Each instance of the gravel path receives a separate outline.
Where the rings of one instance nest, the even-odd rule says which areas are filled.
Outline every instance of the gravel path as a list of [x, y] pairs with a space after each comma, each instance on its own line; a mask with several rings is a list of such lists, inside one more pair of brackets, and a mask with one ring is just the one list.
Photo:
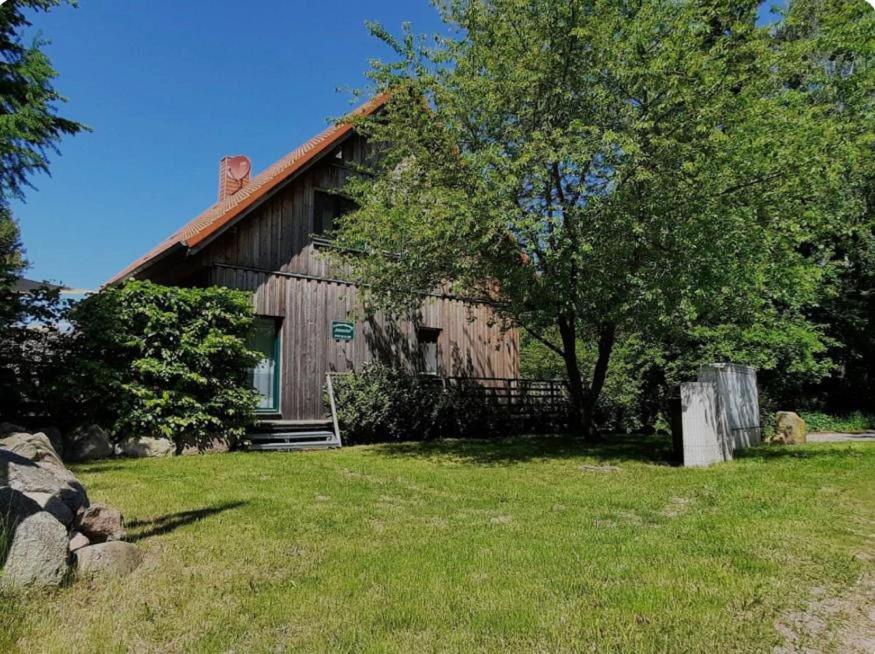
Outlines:
[[809, 433], [807, 436], [807, 442], [849, 442], [854, 441], [875, 442], [875, 431], [868, 431], [861, 433], [854, 434], [848, 433], [820, 432]]

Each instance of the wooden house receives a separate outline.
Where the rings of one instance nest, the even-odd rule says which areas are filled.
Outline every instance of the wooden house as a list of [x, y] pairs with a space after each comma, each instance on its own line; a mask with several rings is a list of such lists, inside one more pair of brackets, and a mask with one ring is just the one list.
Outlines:
[[[424, 295], [419, 319], [413, 322], [393, 322], [379, 316], [366, 319], [359, 305], [359, 291], [334, 270], [324, 256], [331, 243], [322, 236], [330, 231], [335, 219], [350, 209], [350, 202], [340, 193], [350, 172], [350, 162], [363, 161], [368, 145], [347, 122], [331, 126], [254, 177], [245, 157], [225, 157], [219, 165], [219, 197], [216, 203], [113, 278], [110, 284], [134, 277], [177, 286], [219, 285], [251, 291], [257, 320], [253, 343], [264, 355], [264, 360], [253, 372], [253, 386], [262, 394], [259, 410], [274, 434], [291, 433], [297, 427], [312, 430], [329, 416], [323, 397], [327, 373], [351, 371], [372, 360], [395, 361], [433, 375], [516, 379], [519, 375], [518, 333], [504, 330], [492, 319], [491, 307], [448, 295]], [[355, 111], [367, 115], [379, 110], [386, 100], [380, 96]]]

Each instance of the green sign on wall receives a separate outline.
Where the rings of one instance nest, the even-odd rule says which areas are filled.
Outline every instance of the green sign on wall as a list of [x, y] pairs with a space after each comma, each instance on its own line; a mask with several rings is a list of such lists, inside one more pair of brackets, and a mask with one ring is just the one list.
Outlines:
[[354, 337], [354, 323], [342, 321], [332, 321], [332, 338], [337, 341], [351, 341]]

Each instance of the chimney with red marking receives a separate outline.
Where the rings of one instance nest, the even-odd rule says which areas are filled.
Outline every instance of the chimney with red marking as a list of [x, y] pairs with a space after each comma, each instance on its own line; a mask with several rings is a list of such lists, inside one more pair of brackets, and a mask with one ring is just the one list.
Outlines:
[[238, 192], [250, 182], [251, 162], [246, 156], [240, 155], [233, 156], [226, 156], [221, 159], [219, 169], [219, 184], [218, 201], [222, 201]]

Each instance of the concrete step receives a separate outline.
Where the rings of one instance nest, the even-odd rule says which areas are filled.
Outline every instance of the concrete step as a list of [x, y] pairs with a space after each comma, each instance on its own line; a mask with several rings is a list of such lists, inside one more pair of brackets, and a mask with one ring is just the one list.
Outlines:
[[257, 421], [253, 429], [254, 432], [263, 433], [277, 431], [306, 431], [331, 430], [333, 425], [332, 421], [323, 419], [313, 420], [300, 420], [262, 419]]
[[248, 444], [246, 449], [255, 450], [283, 450], [322, 449], [334, 447], [339, 447], [334, 432], [324, 429], [289, 429], [290, 425], [286, 424], [284, 429], [280, 430], [278, 425], [273, 428], [277, 430], [263, 430], [264, 426], [259, 424], [256, 431], [247, 435]]
[[246, 449], [254, 451], [292, 451], [315, 450], [339, 448], [339, 445], [333, 442], [278, 442], [262, 443], [251, 443]]
[[246, 436], [250, 440], [311, 440], [334, 439], [334, 431], [321, 430], [319, 431], [300, 431], [278, 432], [266, 432], [251, 433]]

